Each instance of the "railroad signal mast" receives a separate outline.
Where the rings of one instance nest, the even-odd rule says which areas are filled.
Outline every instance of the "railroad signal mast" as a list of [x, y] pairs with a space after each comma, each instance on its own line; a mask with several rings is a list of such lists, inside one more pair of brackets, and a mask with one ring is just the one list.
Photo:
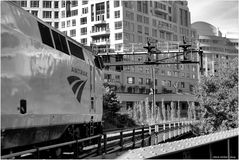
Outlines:
[[[186, 43], [185, 39], [183, 39], [183, 44], [179, 45], [179, 47], [183, 49], [182, 52], [178, 51], [179, 52], [170, 52], [172, 53], [176, 53], [176, 56], [173, 56], [160, 59], [153, 59], [153, 55], [160, 55], [171, 53], [169, 52], [163, 52], [159, 50], [155, 49], [157, 48], [151, 44], [150, 40], [148, 40], [147, 45], [147, 46], [142, 47], [144, 48], [148, 51], [144, 53], [140, 52], [140, 53], [135, 52], [128, 54], [129, 53], [123, 54], [112, 54], [108, 53], [105, 55], [111, 56], [120, 55], [124, 56], [125, 55], [141, 55], [146, 54], [147, 56], [147, 60], [143, 62], [139, 63], [121, 63], [117, 62], [117, 64], [106, 64], [104, 65], [109, 67], [112, 66], [127, 66], [146, 65], [156, 65], [175, 64], [199, 64], [200, 66], [200, 71], [202, 75], [203, 73], [203, 52], [200, 46], [199, 49], [195, 49], [191, 48], [191, 45]], [[192, 61], [189, 56], [189, 53], [198, 53], [199, 57], [199, 61]], [[164, 61], [168, 60], [173, 58], [177, 58], [176, 62], [166, 62]], [[179, 57], [182, 56], [183, 56], [183, 60], [179, 61]]]

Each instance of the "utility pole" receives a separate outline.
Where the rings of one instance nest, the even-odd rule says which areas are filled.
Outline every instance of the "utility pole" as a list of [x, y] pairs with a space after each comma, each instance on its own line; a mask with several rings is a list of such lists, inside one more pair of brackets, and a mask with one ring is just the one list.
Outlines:
[[[156, 111], [155, 106], [155, 68], [152, 64], [151, 66], [151, 74], [153, 86], [149, 86], [153, 88], [150, 89], [150, 95], [152, 92], [152, 104], [151, 109], [152, 109], [151, 113], [154, 121], [154, 116], [156, 115], [155, 112]], [[152, 46], [150, 42], [150, 40], [148, 40], [147, 45], [147, 46], [142, 47], [148, 50], [148, 52], [147, 57], [148, 55], [147, 61], [150, 62], [153, 60], [152, 53], [152, 49], [156, 48], [154, 47], [156, 46]]]
[[155, 82], [155, 68], [152, 64], [151, 68], [152, 66], [152, 77], [153, 87], [153, 91], [152, 95], [153, 93], [152, 104], [152, 111], [153, 113], [152, 112], [153, 117], [153, 119], [156, 114], [154, 113], [156, 113], [155, 98], [155, 87], [156, 89]]

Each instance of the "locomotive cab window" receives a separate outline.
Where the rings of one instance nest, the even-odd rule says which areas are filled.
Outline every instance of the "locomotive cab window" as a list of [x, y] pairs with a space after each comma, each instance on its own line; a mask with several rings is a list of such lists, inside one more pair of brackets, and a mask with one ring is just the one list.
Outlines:
[[85, 60], [83, 53], [83, 52], [82, 48], [76, 45], [70, 41], [68, 41], [71, 53], [73, 55], [83, 60]]
[[58, 33], [53, 30], [52, 31], [52, 32], [56, 48], [56, 49], [61, 51], [69, 55], [69, 52], [67, 46], [65, 37]]
[[38, 24], [42, 40], [43, 43], [51, 47], [54, 47], [53, 44], [49, 28], [43, 24], [39, 22], [38, 23]]

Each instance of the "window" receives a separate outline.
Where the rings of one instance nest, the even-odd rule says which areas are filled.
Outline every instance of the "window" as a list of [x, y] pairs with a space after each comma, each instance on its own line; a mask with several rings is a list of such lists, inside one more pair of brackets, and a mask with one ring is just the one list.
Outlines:
[[122, 44], [115, 44], [115, 51], [121, 51], [122, 47]]
[[[143, 57], [141, 56], [140, 56], [136, 59], [140, 62], [144, 61], [143, 60]], [[142, 68], [142, 67], [141, 66], [141, 68]]]
[[51, 1], [43, 1], [43, 8], [51, 8]]
[[[193, 73], [192, 78], [195, 79], [196, 77], [195, 73], [194, 75]], [[216, 71], [216, 70], [215, 69], [215, 71]]]
[[67, 1], [62, 1], [62, 8], [64, 8], [66, 4], [65, 2]]
[[67, 35], [67, 31], [62, 31], [63, 34]]
[[138, 33], [142, 33], [142, 26], [140, 25], [138, 25], [137, 28]]
[[87, 24], [87, 17], [84, 17], [80, 19], [81, 25], [86, 24]]
[[130, 34], [125, 32], [124, 35], [124, 40], [126, 41], [130, 41]]
[[139, 72], [143, 72], [143, 67], [138, 67], [139, 71]]
[[45, 22], [49, 25], [52, 25], [52, 22]]
[[120, 79], [120, 75], [115, 75], [115, 79], [119, 80]]
[[144, 22], [145, 24], [149, 24], [149, 17], [144, 17]]
[[81, 28], [81, 35], [86, 35], [87, 33], [87, 28], [85, 27], [83, 28]]
[[161, 82], [162, 86], [166, 86], [167, 84], [166, 80], [162, 80]]
[[115, 18], [120, 18], [120, 11], [116, 11], [114, 12], [115, 14]]
[[127, 83], [130, 84], [134, 84], [135, 82], [135, 78], [133, 77], [127, 77]]
[[149, 14], [148, 13], [148, 2], [146, 1], [141, 2], [143, 3], [143, 13]]
[[69, 54], [67, 46], [65, 37], [58, 33], [52, 30], [52, 33], [54, 40], [56, 48], [57, 49], [67, 54]]
[[107, 10], [107, 18], [110, 18], [110, 11], [109, 2], [108, 0], [106, 4]]
[[122, 29], [122, 21], [117, 21], [119, 22], [115, 22], [115, 29]]
[[60, 12], [56, 11], [54, 13], [54, 18], [59, 18], [59, 13]]
[[154, 18], [152, 21], [152, 25], [155, 27], [157, 27], [157, 22]]
[[75, 37], [76, 35], [76, 31], [77, 30], [73, 29], [71, 30], [70, 31], [70, 37]]
[[55, 28], [59, 28], [59, 22], [54, 22], [54, 26]]
[[127, 8], [132, 9], [133, 9], [133, 2], [131, 1], [122, 1], [124, 6]]
[[82, 0], [82, 5], [88, 4], [88, 0]]
[[167, 86], [170, 87], [171, 87], [171, 81], [169, 79], [167, 82]]
[[82, 14], [87, 14], [88, 12], [88, 7], [84, 7], [86, 8], [82, 8]]
[[52, 47], [53, 47], [53, 44], [49, 28], [43, 24], [39, 22], [38, 23], [38, 24], [42, 40], [43, 43], [48, 45]]
[[62, 16], [60, 17], [65, 18], [65, 11], [62, 11], [61, 14]]
[[138, 35], [138, 42], [141, 43], [143, 42], [142, 36], [140, 35]]
[[23, 7], [27, 7], [27, 1], [21, 1], [20, 6]]
[[134, 19], [134, 13], [127, 11], [126, 10], [125, 15], [126, 19], [131, 20], [133, 21]]
[[145, 29], [145, 35], [149, 35], [149, 28], [147, 27], [143, 28]]
[[43, 18], [51, 18], [51, 13], [53, 12], [49, 11], [43, 11]]
[[72, 19], [72, 26], [76, 26], [76, 20], [74, 19]]
[[83, 38], [82, 40], [81, 38], [81, 43], [83, 44], [87, 44], [87, 38]]
[[151, 81], [151, 79], [147, 78], [146, 79], [146, 84], [149, 85], [150, 85]]
[[142, 1], [137, 1], [137, 11], [141, 12], [142, 10]]
[[137, 22], [138, 22], [142, 23], [143, 21], [143, 16], [142, 15], [138, 15], [137, 13]]
[[152, 29], [152, 35], [153, 37], [157, 37], [157, 29]]
[[78, 14], [78, 10], [72, 10], [71, 12], [71, 16], [77, 16]]
[[192, 66], [193, 73], [194, 72], [196, 71], [196, 66]]
[[115, 60], [116, 62], [120, 62], [123, 61], [123, 56], [121, 55], [116, 55]]
[[33, 15], [37, 17], [38, 15], [38, 11], [31, 10], [33, 11], [31, 11], [32, 15]]
[[115, 8], [120, 6], [120, 4], [119, 0], [114, 0], [114, 6]]
[[59, 8], [59, 3], [60, 2], [56, 1], [54, 3], [54, 8]]
[[124, 66], [124, 70], [126, 71], [130, 71], [130, 66]]
[[171, 71], [167, 71], [167, 75], [170, 76], [171, 76]]
[[70, 20], [68, 20], [67, 23], [67, 27], [70, 27]]
[[171, 7], [168, 7], [168, 12], [171, 13]]
[[35, 7], [38, 8], [39, 6], [39, 1], [30, 1], [30, 7], [35, 8]]
[[85, 60], [82, 48], [79, 46], [78, 46], [70, 41], [68, 41], [70, 50], [72, 55], [73, 55], [83, 60]]
[[183, 82], [181, 82], [181, 88], [185, 88], [185, 83]]
[[78, 6], [78, 1], [76, 0], [75, 0], [71, 1], [72, 8], [73, 7], [74, 7]]
[[115, 36], [115, 40], [121, 40], [122, 38], [122, 33], [116, 33]]
[[138, 82], [141, 86], [143, 83], [143, 78], [139, 78], [138, 81]]
[[164, 39], [165, 37], [164, 36], [164, 32], [160, 31], [160, 38]]
[[64, 28], [65, 28], [65, 22], [63, 22], [65, 21], [61, 22], [61, 27]]

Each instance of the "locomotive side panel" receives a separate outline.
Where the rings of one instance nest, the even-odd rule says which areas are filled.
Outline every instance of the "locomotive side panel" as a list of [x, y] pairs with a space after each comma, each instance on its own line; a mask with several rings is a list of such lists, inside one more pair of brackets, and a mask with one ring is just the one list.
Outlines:
[[[95, 76], [96, 90], [94, 94], [96, 100], [94, 113], [91, 109], [91, 84], [90, 80], [91, 71], [90, 66], [94, 68], [93, 60], [93, 56], [88, 56], [91, 62], [86, 62], [75, 57], [61, 52], [42, 43], [36, 20], [26, 14], [27, 21], [23, 20], [22, 14], [20, 9], [16, 12], [6, 3], [1, 3], [4, 8], [10, 8], [11, 12], [7, 10], [3, 10], [1, 25], [2, 27], [1, 33], [2, 39], [1, 64], [1, 81], [2, 85], [1, 102], [1, 118], [2, 140], [2, 148], [6, 148], [11, 147], [55, 139], [60, 137], [67, 125], [86, 123], [92, 121], [92, 115], [95, 122], [100, 122], [102, 117], [102, 87], [98, 81], [102, 75], [100, 70]], [[26, 113], [22, 114], [20, 106], [21, 100], [25, 100], [25, 109]], [[21, 24], [18, 20], [26, 22], [30, 25]], [[91, 54], [84, 50], [84, 55]], [[25, 33], [30, 30], [33, 31], [31, 36], [31, 32]]]

